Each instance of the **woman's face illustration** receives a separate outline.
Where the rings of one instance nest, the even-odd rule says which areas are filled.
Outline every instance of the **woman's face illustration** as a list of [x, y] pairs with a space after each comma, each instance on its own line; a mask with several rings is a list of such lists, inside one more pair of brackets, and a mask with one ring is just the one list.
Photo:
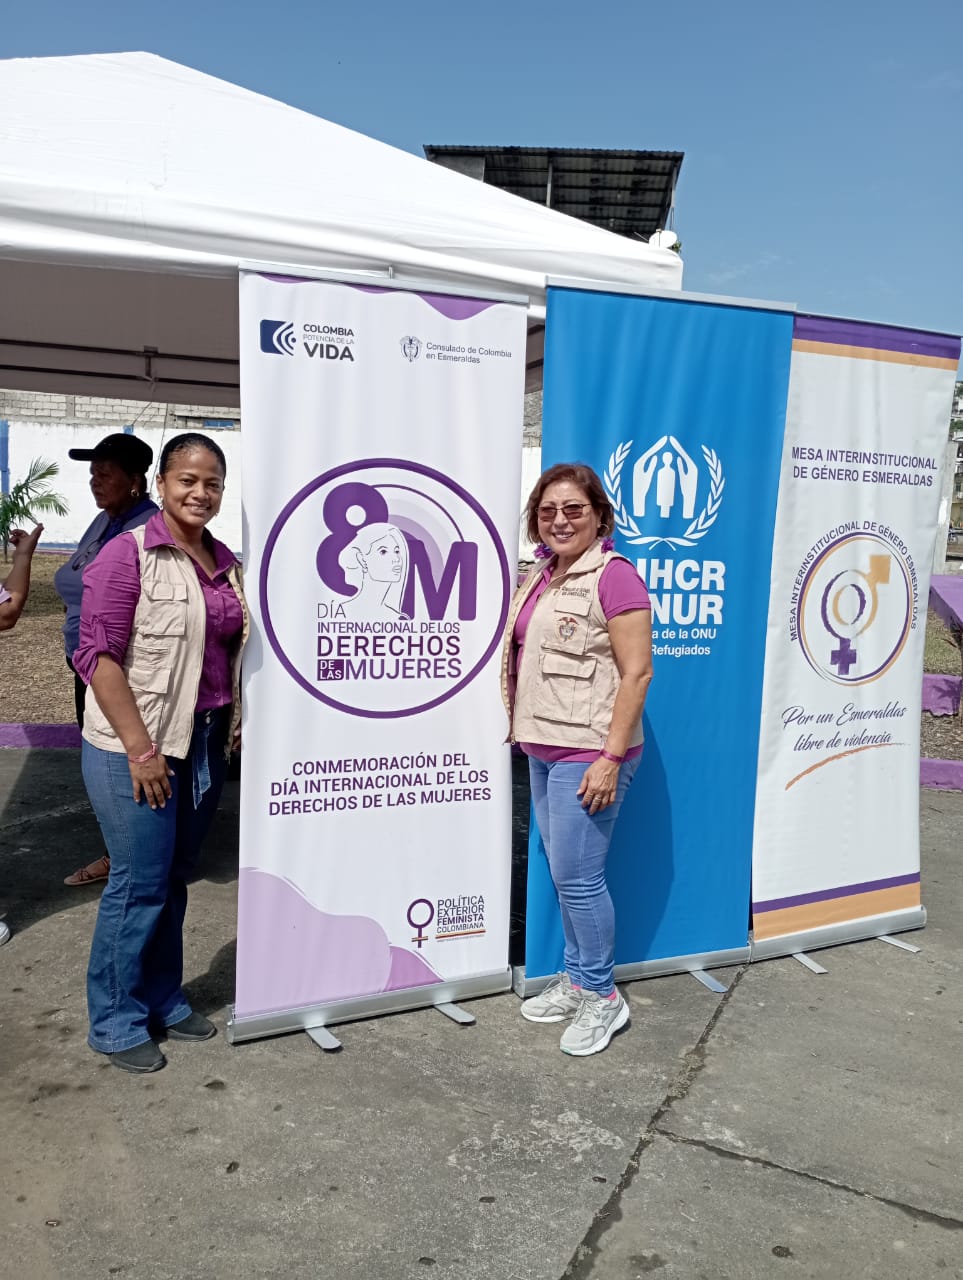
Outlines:
[[373, 542], [366, 552], [359, 553], [362, 559], [365, 571], [374, 582], [394, 583], [400, 580], [403, 570], [403, 556], [398, 536], [393, 533], [389, 533]]

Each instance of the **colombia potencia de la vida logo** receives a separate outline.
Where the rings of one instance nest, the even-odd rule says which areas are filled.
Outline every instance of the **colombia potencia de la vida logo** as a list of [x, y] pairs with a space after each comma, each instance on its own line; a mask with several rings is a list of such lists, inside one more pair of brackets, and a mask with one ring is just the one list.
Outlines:
[[263, 354], [293, 357], [300, 351], [302, 356], [315, 360], [354, 363], [356, 358], [354, 353], [355, 333], [353, 328], [344, 324], [327, 320], [305, 321], [296, 328], [292, 321], [262, 318], [259, 325], [259, 347]]
[[878, 679], [898, 660], [917, 618], [917, 577], [913, 560], [903, 539], [894, 530], [871, 521], [848, 521], [818, 539], [804, 559], [793, 586], [790, 619], [790, 639], [798, 639], [805, 660], [823, 678], [842, 685], [861, 685]]
[[420, 713], [452, 697], [474, 679], [495, 652], [507, 612], [510, 590], [509, 561], [490, 517], [474, 497], [452, 479], [426, 466], [395, 459], [370, 459], [342, 465], [308, 482], [284, 507], [269, 533], [261, 566], [260, 601], [267, 639], [283, 667], [302, 688], [325, 704], [352, 715], [390, 719]]

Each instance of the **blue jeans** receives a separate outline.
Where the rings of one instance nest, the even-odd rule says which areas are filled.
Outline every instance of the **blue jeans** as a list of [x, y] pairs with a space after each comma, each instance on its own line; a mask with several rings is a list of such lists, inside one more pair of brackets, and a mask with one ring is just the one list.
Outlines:
[[582, 805], [577, 792], [588, 765], [582, 762], [545, 762], [529, 756], [529, 766], [532, 797], [538, 829], [547, 854], [551, 875], [558, 897], [565, 942], [564, 966], [573, 984], [604, 996], [613, 993], [615, 925], [614, 909], [605, 878], [605, 863], [617, 816], [641, 757], [626, 762], [620, 766], [615, 802], [593, 816]]
[[[144, 799], [135, 804], [127, 758], [123, 752], [107, 752], [82, 741], [83, 778], [111, 860], [109, 879], [100, 901], [87, 975], [87, 992], [90, 1026], [88, 1042], [93, 1049], [109, 1055], [151, 1040], [151, 1031], [173, 1025], [192, 1013], [181, 989], [183, 970], [183, 926], [187, 901], [187, 881], [195, 867], [202, 842], [214, 817], [227, 768], [224, 750], [231, 708], [222, 708], [212, 713], [198, 713], [187, 759], [166, 758], [175, 775], [169, 779], [173, 793], [163, 809], [151, 809]], [[210, 784], [195, 809], [194, 799], [195, 760], [203, 760], [206, 740]]]

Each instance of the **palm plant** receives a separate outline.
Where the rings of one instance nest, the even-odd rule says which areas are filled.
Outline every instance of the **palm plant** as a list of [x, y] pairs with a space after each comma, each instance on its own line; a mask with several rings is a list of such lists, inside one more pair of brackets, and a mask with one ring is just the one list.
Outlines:
[[8, 560], [9, 537], [12, 529], [25, 522], [37, 523], [39, 517], [47, 513], [53, 513], [59, 516], [66, 515], [68, 509], [64, 498], [50, 489], [49, 483], [59, 472], [58, 464], [39, 458], [29, 464], [26, 476], [11, 488], [9, 492], [0, 494], [0, 540], [2, 540], [4, 561]]

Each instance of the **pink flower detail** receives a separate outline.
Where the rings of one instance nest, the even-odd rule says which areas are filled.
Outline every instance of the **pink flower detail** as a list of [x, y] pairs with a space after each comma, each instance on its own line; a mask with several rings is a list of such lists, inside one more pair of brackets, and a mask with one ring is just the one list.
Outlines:
[[545, 560], [552, 557], [553, 553], [549, 547], [543, 543], [539, 543], [534, 549], [533, 555], [536, 560]]
[[601, 546], [601, 552], [606, 553], [613, 551], [615, 546], [614, 540], [611, 536], [607, 536], [602, 539]]

